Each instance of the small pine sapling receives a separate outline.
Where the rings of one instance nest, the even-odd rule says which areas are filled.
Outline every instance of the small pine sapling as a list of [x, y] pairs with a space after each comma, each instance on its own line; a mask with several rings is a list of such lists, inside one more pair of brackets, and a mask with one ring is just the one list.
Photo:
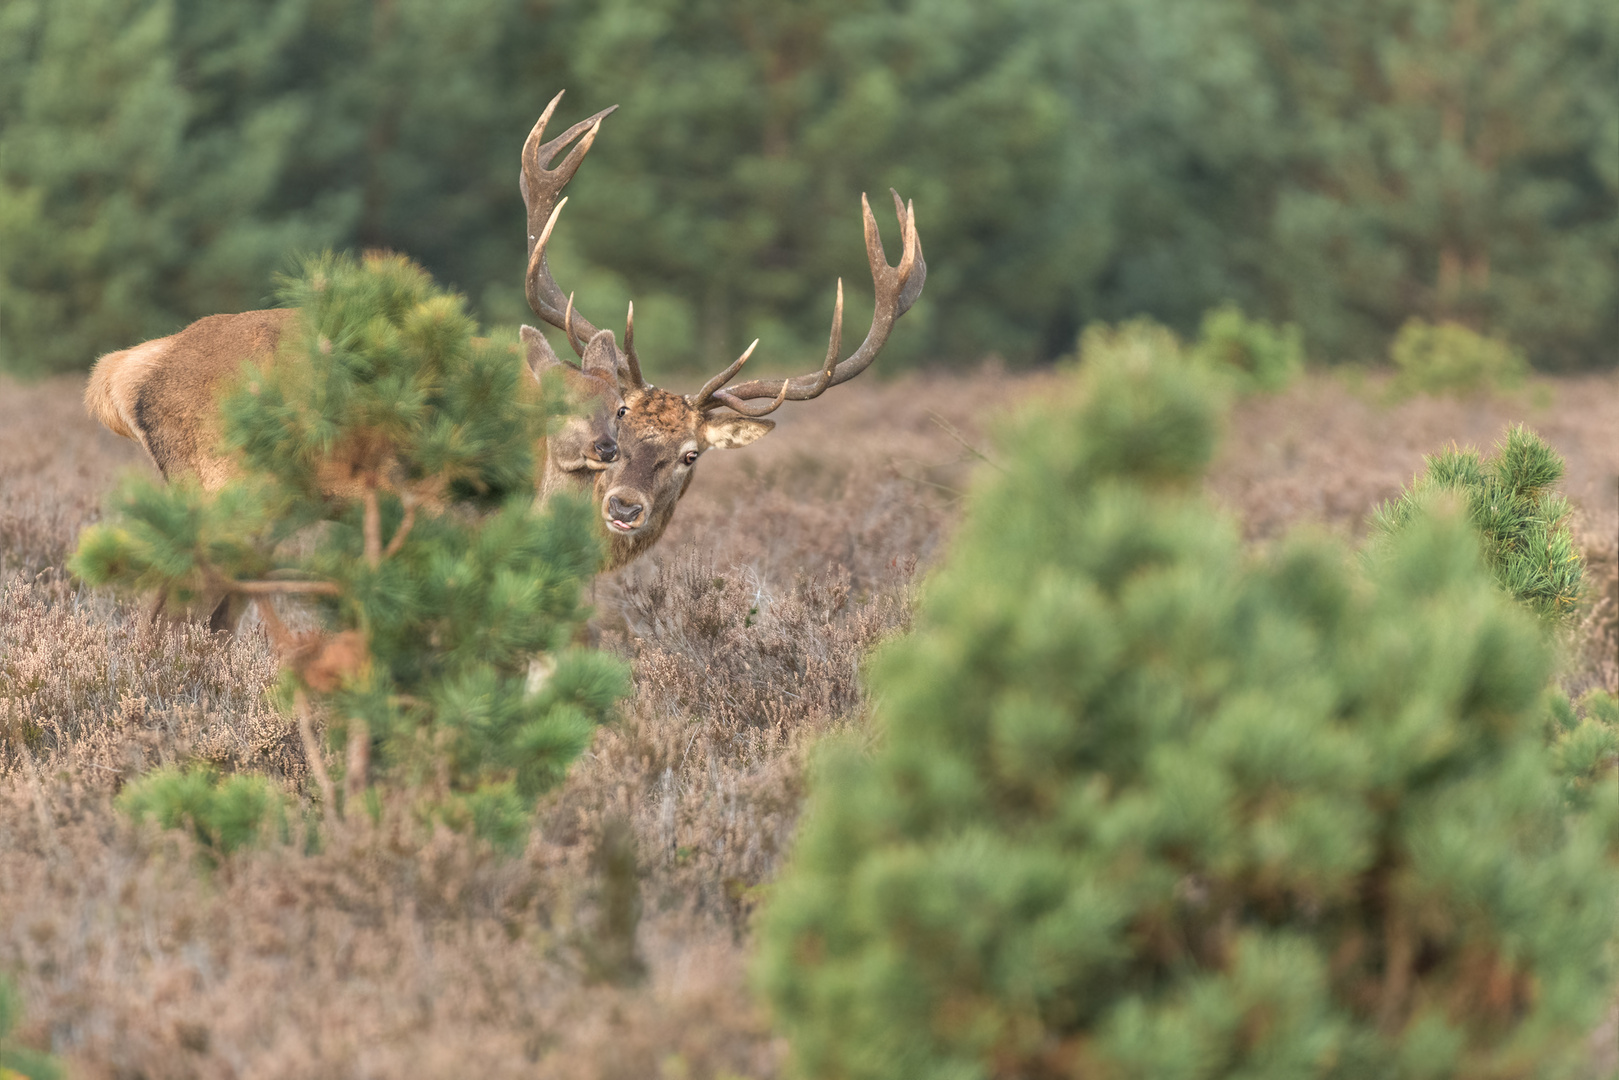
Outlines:
[[1237, 305], [1228, 303], [1204, 313], [1198, 338], [1189, 349], [1192, 359], [1233, 376], [1240, 392], [1275, 392], [1285, 389], [1303, 370], [1305, 358], [1302, 331], [1295, 323], [1277, 327], [1267, 321], [1248, 318]]
[[1291, 323], [1279, 328], [1265, 321], [1250, 319], [1235, 305], [1228, 304], [1205, 313], [1198, 340], [1187, 346], [1173, 330], [1145, 316], [1116, 324], [1096, 323], [1086, 327], [1079, 340], [1078, 352], [1080, 360], [1132, 351], [1155, 356], [1167, 363], [1184, 363], [1202, 368], [1230, 390], [1242, 395], [1283, 390], [1303, 371], [1304, 355], [1301, 330]]
[[1523, 425], [1510, 428], [1492, 460], [1486, 460], [1474, 449], [1453, 449], [1425, 458], [1426, 469], [1399, 498], [1381, 506], [1373, 515], [1373, 554], [1431, 510], [1435, 502], [1449, 498], [1461, 502], [1482, 546], [1484, 562], [1507, 594], [1545, 618], [1564, 623], [1576, 613], [1584, 576], [1584, 561], [1569, 524], [1570, 505], [1555, 489], [1563, 477], [1564, 463], [1556, 451]]
[[[601, 558], [591, 510], [582, 499], [559, 497], [535, 510], [536, 453], [561, 394], [539, 394], [512, 344], [481, 340], [461, 298], [437, 289], [422, 270], [401, 257], [369, 254], [362, 262], [328, 255], [311, 261], [282, 297], [301, 314], [273, 364], [248, 369], [222, 402], [224, 441], [244, 466], [245, 476], [212, 493], [193, 483], [132, 483], [123, 490], [111, 521], [85, 530], [72, 566], [86, 581], [157, 593], [179, 604], [222, 595], [255, 602], [285, 666], [281, 697], [296, 715], [326, 814], [339, 813], [339, 796], [312, 734], [312, 702], [325, 705], [331, 739], [342, 747], [344, 800], [352, 803], [375, 777], [419, 790], [425, 815], [468, 826], [506, 847], [521, 845], [535, 796], [558, 781], [627, 688], [625, 665], [611, 656], [570, 646], [584, 617], [580, 589]], [[277, 596], [302, 601], [313, 630], [290, 631], [268, 599]], [[190, 788], [173, 776], [164, 781], [168, 809], [153, 814], [174, 817]], [[547, 654], [542, 681], [528, 678], [536, 654]]]
[[290, 839], [289, 820], [285, 798], [266, 777], [240, 774], [219, 778], [206, 768], [183, 769], [165, 766], [137, 778], [121, 790], [116, 801], [120, 809], [138, 823], [150, 819], [167, 829], [188, 829], [202, 847], [203, 857], [213, 864], [234, 851], [272, 838], [284, 841]]
[[0, 1080], [57, 1080], [63, 1074], [60, 1066], [51, 1056], [16, 1045], [11, 1035], [21, 1018], [22, 1011], [20, 997], [14, 985], [5, 976], [0, 976]]
[[1399, 373], [1392, 387], [1395, 396], [1407, 396], [1415, 393], [1473, 395], [1515, 388], [1525, 380], [1530, 367], [1524, 354], [1509, 342], [1479, 333], [1457, 322], [1429, 323], [1420, 319], [1410, 319], [1401, 328], [1390, 345], [1390, 357]]
[[1079, 338], [1077, 354], [1082, 365], [1094, 359], [1106, 360], [1126, 352], [1155, 357], [1160, 362], [1172, 362], [1183, 357], [1183, 345], [1174, 331], [1149, 317], [1144, 316], [1114, 324], [1098, 322], [1086, 326]]
[[1545, 626], [1494, 588], [1467, 523], [1435, 514], [1412, 523], [1368, 566], [1328, 539], [1293, 539], [1266, 553], [1246, 551], [1233, 524], [1207, 507], [1198, 483], [1216, 440], [1210, 374], [1139, 339], [1086, 357], [1085, 382], [1053, 393], [1009, 433], [1000, 471], [982, 474], [950, 554], [926, 585], [914, 632], [880, 649], [870, 667], [878, 737], [826, 747], [816, 760], [795, 851], [761, 917], [758, 974], [802, 1077], [937, 1080], [999, 1076], [1214, 1080], [1232, 1077], [1560, 1077], [1584, 1068], [1585, 1039], [1610, 1000], [1616, 799], [1570, 807], [1567, 773], [1546, 743], [1546, 692], [1554, 654]]

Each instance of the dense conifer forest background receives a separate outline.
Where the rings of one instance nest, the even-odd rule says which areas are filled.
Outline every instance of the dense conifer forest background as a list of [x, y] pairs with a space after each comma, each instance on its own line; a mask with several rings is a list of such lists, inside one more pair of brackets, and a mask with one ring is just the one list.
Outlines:
[[1545, 371], [1610, 364], [1619, 322], [1619, 8], [1602, 0], [1367, 0], [1327, 5], [1256, 0], [314, 0], [4, 0], [0, 5], [0, 368], [20, 373], [85, 368], [98, 353], [171, 331], [200, 315], [265, 306], [296, 252], [383, 247], [405, 252], [467, 297], [486, 324], [522, 321], [523, 218], [516, 180], [520, 143], [547, 99], [565, 87], [564, 122], [619, 102], [579, 179], [555, 244], [558, 273], [599, 321], [633, 295], [653, 363], [699, 366], [762, 334], [782, 364], [816, 348], [837, 276], [862, 281], [858, 195], [892, 186], [914, 199], [930, 258], [929, 290], [886, 362], [1041, 361], [1070, 352], [1087, 322], [1146, 314], [1188, 332], [1204, 310], [1229, 299], [1254, 315], [1299, 324], [1316, 359], [1377, 360], [1407, 318], [1455, 319], [1516, 342]]

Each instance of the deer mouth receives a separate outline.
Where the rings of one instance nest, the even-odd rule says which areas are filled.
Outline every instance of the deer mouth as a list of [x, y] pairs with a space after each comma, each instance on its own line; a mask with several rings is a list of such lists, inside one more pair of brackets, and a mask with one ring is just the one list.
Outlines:
[[642, 527], [648, 519], [645, 500], [632, 494], [623, 499], [616, 492], [609, 494], [603, 502], [602, 511], [603, 520], [610, 531], [621, 534], [634, 533]]

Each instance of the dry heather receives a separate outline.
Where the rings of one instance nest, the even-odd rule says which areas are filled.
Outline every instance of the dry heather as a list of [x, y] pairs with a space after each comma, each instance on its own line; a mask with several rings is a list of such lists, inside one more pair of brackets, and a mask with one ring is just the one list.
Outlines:
[[[199, 760], [271, 773], [298, 792], [306, 767], [296, 736], [264, 700], [274, 663], [258, 633], [233, 641], [150, 630], [138, 604], [80, 590], [58, 568], [122, 468], [145, 468], [132, 445], [103, 433], [81, 414], [74, 381], [0, 387], [0, 971], [14, 974], [27, 1006], [26, 1040], [62, 1054], [77, 1077], [520, 1076], [599, 1078], [775, 1076], [783, 1054], [745, 983], [750, 916], [792, 840], [808, 748], [829, 731], [866, 732], [861, 655], [909, 622], [916, 579], [947, 535], [976, 457], [992, 451], [984, 420], [1049, 377], [1006, 378], [990, 371], [967, 377], [912, 378], [844, 390], [786, 413], [777, 433], [746, 451], [709, 454], [665, 541], [645, 561], [595, 583], [599, 640], [633, 658], [636, 693], [541, 811], [540, 826], [522, 858], [502, 859], [456, 835], [415, 828], [407, 806], [387, 805], [378, 824], [351, 825], [311, 853], [294, 838], [201, 873], [187, 837], [135, 829], [111, 807], [120, 783], [159, 762]], [[1619, 380], [1545, 381], [1520, 399], [1380, 405], [1323, 376], [1278, 397], [1240, 404], [1210, 490], [1239, 513], [1257, 542], [1300, 520], [1355, 534], [1367, 510], [1420, 469], [1421, 455], [1452, 440], [1488, 444], [1513, 420], [1527, 420], [1565, 454], [1603, 593], [1580, 630], [1570, 682], [1615, 685], [1615, 478], [1619, 471]]]

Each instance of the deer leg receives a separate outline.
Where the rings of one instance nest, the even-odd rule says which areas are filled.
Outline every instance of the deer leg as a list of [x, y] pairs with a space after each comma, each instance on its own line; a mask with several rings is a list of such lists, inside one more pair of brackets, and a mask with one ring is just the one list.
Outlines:
[[209, 620], [209, 630], [214, 633], [223, 632], [234, 636], [243, 617], [249, 602], [248, 598], [236, 593], [226, 593], [213, 608]]

